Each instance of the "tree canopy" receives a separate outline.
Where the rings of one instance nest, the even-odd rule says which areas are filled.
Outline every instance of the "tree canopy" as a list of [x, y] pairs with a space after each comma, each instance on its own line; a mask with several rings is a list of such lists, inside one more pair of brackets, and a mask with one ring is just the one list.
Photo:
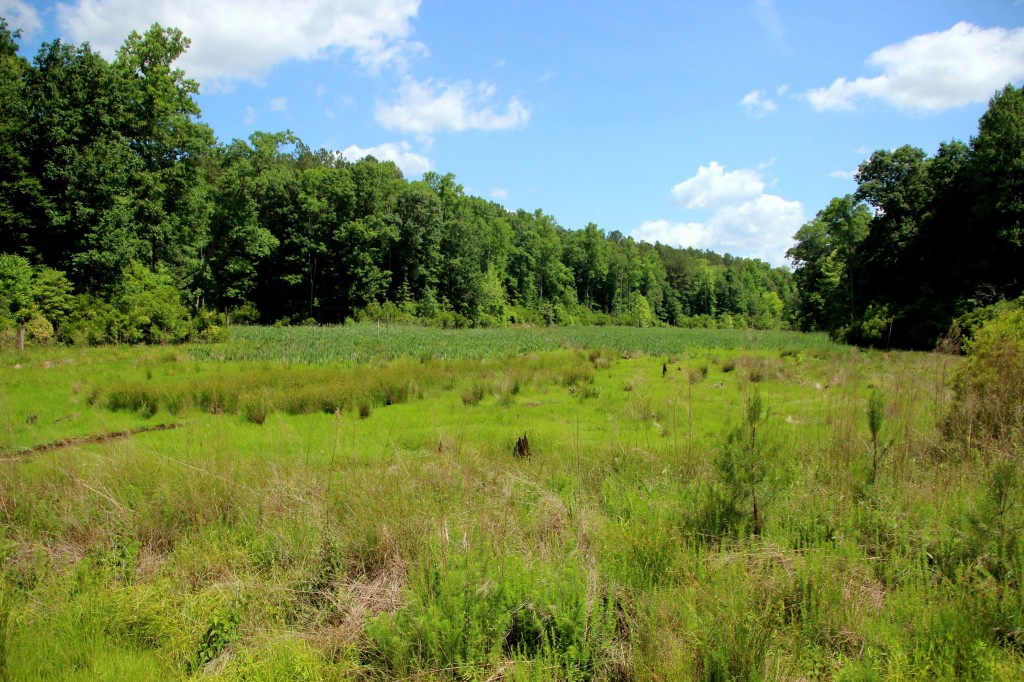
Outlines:
[[932, 349], [957, 318], [981, 306], [1019, 297], [1024, 291], [1021, 266], [1024, 241], [1024, 90], [1010, 84], [994, 95], [970, 143], [955, 140], [941, 144], [933, 157], [912, 146], [874, 152], [854, 176], [859, 186], [853, 195], [834, 200], [795, 235], [796, 245], [789, 251], [799, 292], [797, 320], [802, 328], [827, 330], [836, 337], [852, 342]]
[[[211, 309], [232, 320], [266, 323], [338, 323], [347, 319], [384, 315], [452, 326], [508, 324], [597, 323], [781, 327], [789, 324], [795, 293], [789, 271], [759, 261], [641, 242], [590, 223], [578, 230], [566, 229], [544, 210], [514, 212], [466, 192], [452, 173], [427, 172], [421, 179], [407, 180], [395, 164], [370, 157], [354, 161], [328, 149], [312, 150], [290, 131], [252, 133], [248, 139], [220, 143], [199, 117], [198, 84], [173, 65], [190, 44], [180, 30], [154, 25], [143, 34], [131, 33], [110, 63], [88, 46], [55, 41], [43, 44], [32, 62], [19, 56], [19, 35], [2, 22], [0, 36], [0, 252], [13, 256], [42, 291], [32, 310], [55, 325], [57, 336], [66, 341], [165, 341], [185, 338], [208, 325]], [[0, 312], [9, 325], [19, 323], [28, 308], [12, 299]]]

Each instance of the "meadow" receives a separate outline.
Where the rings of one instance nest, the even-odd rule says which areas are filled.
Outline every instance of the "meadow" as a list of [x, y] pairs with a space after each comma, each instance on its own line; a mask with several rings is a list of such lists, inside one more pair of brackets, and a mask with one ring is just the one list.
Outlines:
[[162, 347], [46, 348], [0, 355], [0, 680], [191, 679], [230, 680], [499, 680], [1024, 679], [1024, 597], [1022, 591], [1024, 504], [1017, 433], [995, 438], [958, 426], [951, 380], [963, 360], [946, 354], [868, 351], [832, 343], [824, 336], [780, 332], [602, 328], [444, 330], [363, 324], [340, 327], [234, 328], [222, 344]]

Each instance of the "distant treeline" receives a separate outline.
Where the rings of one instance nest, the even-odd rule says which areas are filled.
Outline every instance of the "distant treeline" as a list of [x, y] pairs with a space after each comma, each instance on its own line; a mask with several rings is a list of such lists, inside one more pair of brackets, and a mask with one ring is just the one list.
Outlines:
[[933, 157], [912, 146], [877, 151], [858, 168], [856, 193], [832, 201], [796, 234], [797, 244], [789, 251], [800, 293], [798, 318], [801, 328], [823, 330], [849, 342], [931, 349], [944, 337], [955, 344], [957, 335], [988, 315], [983, 310], [998, 311], [1000, 301], [1011, 301], [1024, 293], [1024, 90], [1009, 84], [994, 96], [979, 123], [978, 134], [967, 143], [955, 140], [941, 144]]
[[337, 323], [349, 318], [385, 316], [417, 319], [448, 326], [496, 325], [520, 322], [782, 327], [796, 307], [791, 272], [759, 261], [639, 242], [616, 231], [607, 234], [593, 224], [569, 231], [543, 212], [515, 212], [465, 193], [452, 174], [426, 173], [421, 180], [407, 181], [395, 164], [368, 157], [354, 163], [331, 151], [310, 149], [291, 133], [253, 133], [248, 140], [219, 144], [210, 128], [199, 121], [198, 84], [171, 66], [189, 45], [179, 30], [154, 26], [143, 35], [132, 33], [111, 63], [86, 46], [45, 42], [32, 63], [18, 55], [17, 35], [4, 22], [0, 35], [0, 244], [8, 324], [32, 322], [28, 333], [46, 335], [46, 322], [68, 341], [169, 340], [184, 338], [209, 325], [213, 310], [233, 321], [267, 323]]
[[1020, 295], [1024, 188], [1024, 94], [1010, 85], [995, 97], [971, 143], [946, 142], [932, 159], [913, 147], [877, 152], [859, 168], [857, 193], [833, 202], [800, 230], [791, 251], [796, 273], [756, 260], [642, 242], [592, 224], [571, 231], [540, 210], [514, 212], [463, 191], [452, 174], [429, 173], [409, 182], [394, 163], [368, 158], [353, 162], [330, 150], [312, 150], [290, 132], [255, 134], [223, 145], [199, 119], [198, 84], [171, 66], [190, 44], [180, 31], [155, 25], [143, 35], [132, 33], [110, 63], [86, 45], [45, 42], [32, 62], [18, 55], [18, 35], [0, 18], [0, 329], [18, 329], [21, 337], [79, 343], [175, 341], [215, 332], [224, 321], [295, 324], [383, 318], [457, 327], [511, 324], [604, 324], [779, 328], [797, 326], [856, 342], [931, 348], [955, 318], [983, 305]]

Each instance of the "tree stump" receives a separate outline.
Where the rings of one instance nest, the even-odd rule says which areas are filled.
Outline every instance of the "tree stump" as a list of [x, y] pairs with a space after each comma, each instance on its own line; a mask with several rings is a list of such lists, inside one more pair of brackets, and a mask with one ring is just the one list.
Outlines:
[[518, 438], [513, 450], [513, 456], [516, 458], [530, 458], [530, 447], [526, 433], [524, 433], [522, 437]]

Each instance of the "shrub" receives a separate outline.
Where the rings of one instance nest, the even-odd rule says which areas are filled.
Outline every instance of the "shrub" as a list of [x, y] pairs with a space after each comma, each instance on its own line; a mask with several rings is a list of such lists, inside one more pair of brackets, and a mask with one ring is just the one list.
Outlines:
[[551, 670], [544, 677], [555, 679], [590, 679], [598, 675], [616, 634], [617, 601], [610, 596], [589, 600], [587, 588], [586, 571], [571, 562], [557, 567], [544, 565], [528, 566], [516, 559], [469, 553], [437, 557], [413, 573], [405, 605], [397, 613], [377, 616], [367, 623], [365, 633], [370, 645], [365, 650], [371, 662], [389, 672], [393, 678], [419, 677], [418, 672], [445, 670], [455, 679], [477, 679], [505, 659], [541, 664]]
[[1024, 307], [1019, 307], [984, 323], [967, 345], [968, 356], [965, 362], [956, 368], [953, 379], [954, 400], [952, 408], [944, 423], [947, 436], [958, 438], [969, 448], [976, 437], [983, 437], [997, 440], [1008, 440], [1011, 433], [1024, 427]]

